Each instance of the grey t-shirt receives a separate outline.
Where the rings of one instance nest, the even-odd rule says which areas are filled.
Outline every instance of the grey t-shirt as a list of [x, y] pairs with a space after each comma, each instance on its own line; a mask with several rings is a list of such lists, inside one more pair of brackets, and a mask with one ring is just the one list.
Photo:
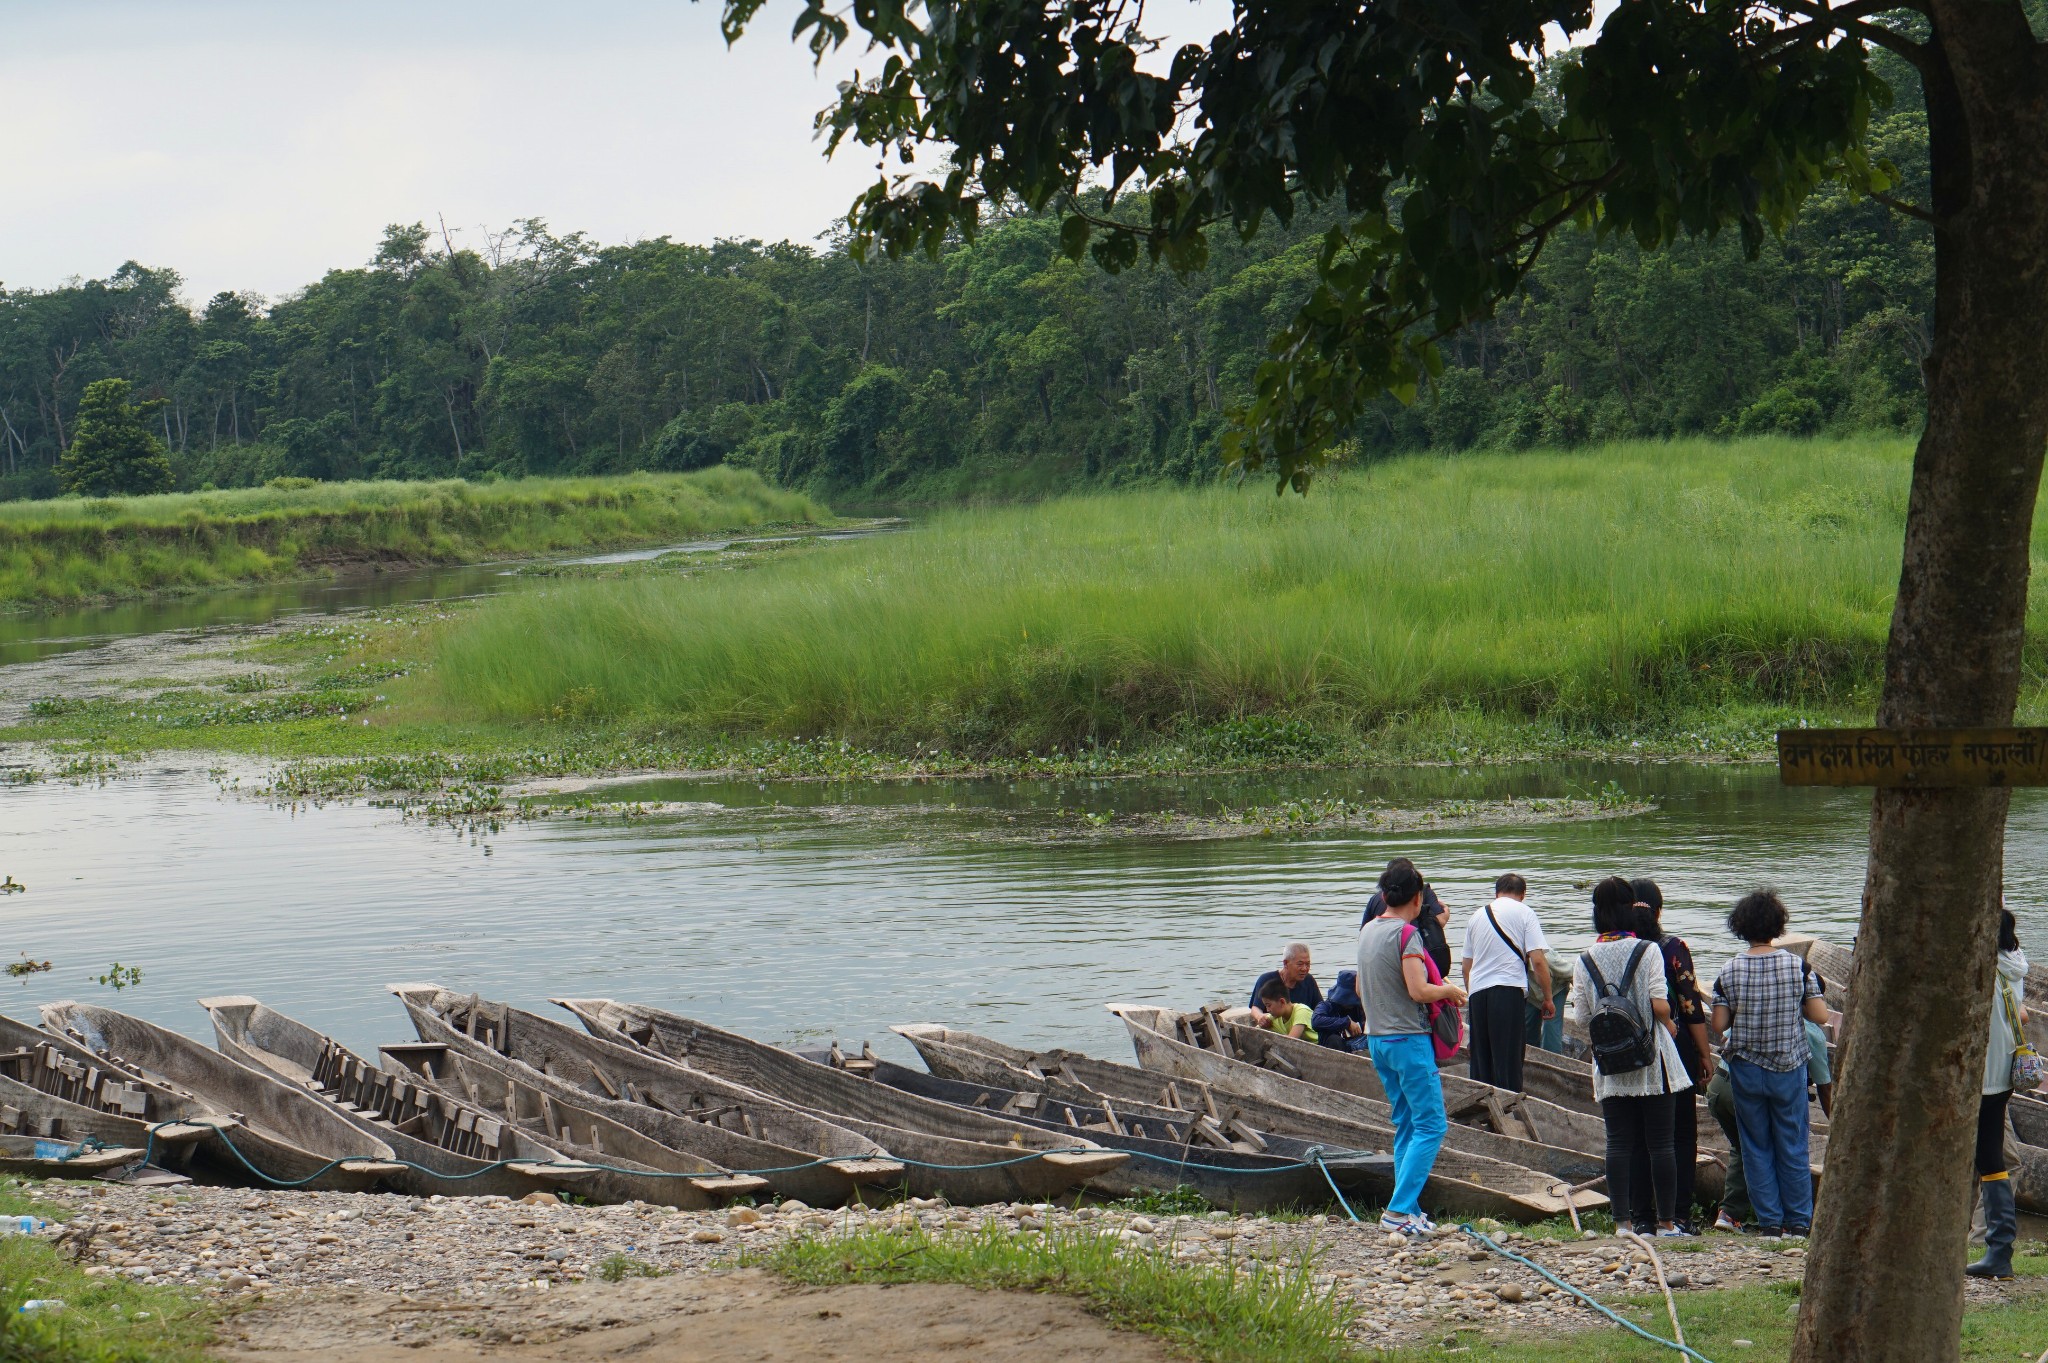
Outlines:
[[[1372, 919], [1361, 928], [1358, 951], [1358, 987], [1366, 1017], [1368, 1035], [1379, 1036], [1427, 1034], [1428, 1030], [1422, 1007], [1409, 996], [1401, 965], [1403, 955], [1427, 961], [1427, 947], [1412, 925], [1390, 914]], [[1404, 933], [1408, 934], [1405, 952], [1401, 940]]]

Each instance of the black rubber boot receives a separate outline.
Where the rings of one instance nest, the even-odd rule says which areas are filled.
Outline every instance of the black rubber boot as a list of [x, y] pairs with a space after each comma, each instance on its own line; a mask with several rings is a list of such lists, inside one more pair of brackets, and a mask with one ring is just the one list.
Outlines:
[[1966, 1276], [1982, 1279], [2007, 1280], [2013, 1278], [2012, 1253], [2017, 1231], [2017, 1211], [2015, 1197], [2009, 1177], [1999, 1177], [1980, 1181], [1980, 1192], [1984, 1206], [1986, 1233], [1986, 1251], [1983, 1258], [1965, 1269]]

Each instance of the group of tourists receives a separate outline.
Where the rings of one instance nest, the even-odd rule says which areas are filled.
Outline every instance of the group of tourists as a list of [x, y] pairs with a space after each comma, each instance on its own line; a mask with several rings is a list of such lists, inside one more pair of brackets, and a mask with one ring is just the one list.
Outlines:
[[[1421, 1235], [1435, 1229], [1420, 1201], [1448, 1128], [1439, 1067], [1464, 1047], [1472, 1079], [1521, 1092], [1528, 1047], [1563, 1051], [1563, 999], [1585, 1035], [1606, 1136], [1607, 1189], [1617, 1219], [1644, 1236], [1692, 1237], [1700, 1098], [1733, 1149], [1715, 1228], [1773, 1238], [1808, 1234], [1813, 1213], [1809, 1101], [1833, 1111], [1826, 983], [1801, 955], [1775, 944], [1786, 936], [1788, 910], [1774, 891], [1743, 895], [1726, 919], [1742, 949], [1703, 987], [1687, 942], [1662, 930], [1663, 895], [1655, 881], [1610, 876], [1591, 887], [1591, 925], [1596, 938], [1561, 972], [1519, 874], [1500, 875], [1492, 899], [1465, 924], [1460, 984], [1450, 983], [1449, 912], [1410, 859], [1397, 857], [1383, 872], [1360, 925], [1356, 970], [1343, 970], [1326, 996], [1314, 978], [1309, 946], [1290, 942], [1278, 967], [1258, 977], [1250, 1001], [1254, 1022], [1327, 1047], [1369, 1053], [1393, 1111], [1395, 1180], [1382, 1228]], [[1987, 1254], [1966, 1271], [1978, 1277], [2009, 1278], [2017, 1215], [2003, 1157], [2006, 1104], [2023, 1041], [2025, 959], [2010, 912], [2001, 910], [2000, 953], [1976, 1159], [1986, 1226]]]

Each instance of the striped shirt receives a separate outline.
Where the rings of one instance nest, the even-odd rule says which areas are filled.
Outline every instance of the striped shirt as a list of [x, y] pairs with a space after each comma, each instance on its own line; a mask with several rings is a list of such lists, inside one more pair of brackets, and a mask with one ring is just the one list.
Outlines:
[[1803, 1015], [1804, 1000], [1822, 995], [1819, 979], [1798, 956], [1781, 949], [1759, 955], [1744, 953], [1731, 959], [1714, 982], [1713, 1004], [1730, 1009], [1732, 1020], [1725, 1055], [1780, 1074], [1807, 1067], [1810, 1056]]

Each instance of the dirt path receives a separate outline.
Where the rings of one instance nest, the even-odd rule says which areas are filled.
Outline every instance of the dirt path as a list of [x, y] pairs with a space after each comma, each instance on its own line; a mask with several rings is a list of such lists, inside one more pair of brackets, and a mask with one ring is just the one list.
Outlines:
[[1163, 1363], [1173, 1357], [1158, 1340], [1114, 1330], [1070, 1298], [937, 1285], [796, 1287], [754, 1269], [712, 1275], [576, 1285], [543, 1292], [507, 1292], [487, 1299], [401, 1298], [378, 1292], [294, 1293], [255, 1307], [226, 1323], [218, 1352], [240, 1363], [464, 1363], [482, 1359], [586, 1363], [630, 1359], [635, 1363], [754, 1363], [758, 1360], [958, 1360], [979, 1363]]

